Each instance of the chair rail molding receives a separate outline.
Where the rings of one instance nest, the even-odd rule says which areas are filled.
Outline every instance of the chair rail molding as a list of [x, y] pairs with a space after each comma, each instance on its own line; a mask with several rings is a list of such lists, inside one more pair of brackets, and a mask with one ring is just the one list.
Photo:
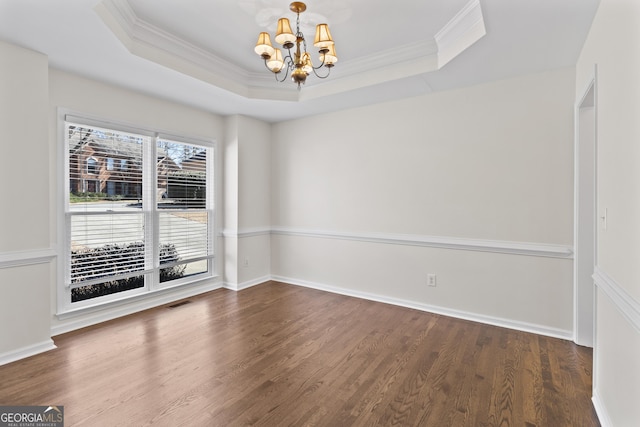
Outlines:
[[282, 227], [277, 226], [271, 228], [271, 234], [278, 235], [310, 237], [360, 241], [373, 243], [431, 247], [447, 249], [488, 252], [544, 257], [573, 259], [573, 248], [569, 246], [553, 244], [492, 240], [439, 236], [407, 234], [357, 232], [350, 232]]
[[271, 234], [271, 227], [250, 227], [252, 228], [230, 229], [224, 229], [221, 235], [225, 238], [238, 238], [253, 237]]
[[592, 276], [597, 287], [603, 291], [611, 300], [617, 308], [638, 333], [640, 333], [640, 302], [637, 301], [630, 295], [611, 277], [603, 270], [596, 266], [593, 276]]
[[23, 251], [5, 252], [0, 252], [0, 269], [48, 263], [58, 256], [55, 248], [48, 248], [46, 249], [39, 249]]

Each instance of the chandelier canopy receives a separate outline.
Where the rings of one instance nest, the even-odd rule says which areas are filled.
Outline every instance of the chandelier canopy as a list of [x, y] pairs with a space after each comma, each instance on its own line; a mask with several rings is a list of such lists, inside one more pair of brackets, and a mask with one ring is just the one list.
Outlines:
[[[317, 77], [323, 79], [329, 76], [331, 68], [335, 65], [338, 59], [335, 52], [335, 46], [329, 30], [328, 24], [324, 23], [316, 25], [314, 45], [318, 49], [320, 65], [313, 67], [311, 56], [307, 50], [307, 44], [304, 36], [300, 29], [300, 14], [306, 10], [306, 5], [301, 2], [292, 2], [289, 9], [296, 14], [296, 33], [293, 33], [288, 18], [279, 18], [275, 40], [288, 52], [284, 59], [281, 50], [272, 46], [269, 33], [263, 31], [259, 35], [254, 51], [263, 58], [266, 67], [274, 74], [277, 81], [283, 82], [291, 72], [292, 81], [298, 85], [298, 91], [305, 82], [308, 75], [313, 72]], [[321, 75], [316, 71], [323, 67], [327, 69], [326, 74]], [[280, 79], [279, 77], [284, 70], [284, 76]]]

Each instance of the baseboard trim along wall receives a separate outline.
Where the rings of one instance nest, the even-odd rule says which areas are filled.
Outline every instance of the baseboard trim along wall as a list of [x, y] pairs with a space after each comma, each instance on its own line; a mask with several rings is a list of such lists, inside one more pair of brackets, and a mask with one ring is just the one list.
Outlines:
[[224, 283], [223, 287], [230, 290], [238, 291], [249, 288], [272, 280], [270, 276], [265, 276], [258, 278], [247, 281], [237, 284], [226, 282]]
[[603, 404], [602, 403], [601, 399], [596, 391], [593, 391], [592, 402], [600, 423], [602, 427], [614, 427]]
[[598, 267], [595, 267], [593, 276], [592, 276], [597, 287], [603, 291], [611, 300], [624, 317], [635, 329], [640, 334], [640, 303], [631, 296], [612, 278], [604, 271]]
[[17, 349], [6, 353], [0, 354], [0, 365], [3, 365], [41, 353], [52, 350], [57, 348], [52, 340], [48, 338], [48, 340], [35, 344]]
[[271, 227], [271, 234], [277, 235], [296, 236], [331, 239], [351, 240], [375, 243], [430, 247], [459, 250], [489, 252], [544, 257], [573, 259], [573, 248], [567, 246], [550, 244], [489, 240], [440, 236], [414, 235], [410, 234], [345, 232], [324, 230], [313, 230], [284, 227]]
[[557, 338], [568, 340], [572, 340], [573, 336], [573, 331], [547, 327], [540, 325], [489, 316], [457, 310], [395, 298], [364, 292], [356, 291], [348, 289], [281, 276], [271, 276], [272, 280], [281, 282], [293, 285], [306, 287], [338, 294], [394, 305], [470, 321], [526, 332]]
[[21, 251], [0, 253], [0, 269], [48, 263], [54, 259], [57, 255], [56, 250], [52, 248], [41, 249], [25, 251]]

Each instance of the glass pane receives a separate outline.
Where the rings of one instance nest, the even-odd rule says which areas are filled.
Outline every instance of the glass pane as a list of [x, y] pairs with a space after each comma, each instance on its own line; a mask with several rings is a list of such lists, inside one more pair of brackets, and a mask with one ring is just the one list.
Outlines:
[[189, 263], [174, 265], [170, 267], [160, 269], [160, 282], [163, 283], [185, 277], [193, 276], [199, 274], [206, 273], [208, 270], [208, 260], [205, 259]]
[[84, 281], [141, 271], [145, 269], [144, 217], [143, 213], [126, 214], [112, 213], [110, 214], [84, 215], [71, 215], [70, 220], [71, 254], [70, 261], [70, 273], [71, 285]]
[[159, 220], [159, 240], [161, 245], [172, 245], [175, 250], [175, 258], [167, 259], [161, 255], [160, 260], [161, 265], [165, 263], [174, 262], [181, 260], [187, 261], [194, 258], [204, 257], [209, 254], [208, 235], [208, 211], [185, 211], [168, 211], [160, 212], [158, 216]]
[[78, 287], [71, 290], [71, 301], [76, 302], [109, 295], [116, 293], [143, 287], [144, 285], [144, 276], [142, 275], [130, 277], [116, 280], [112, 280], [104, 283]]
[[67, 124], [70, 202], [74, 211], [83, 208], [92, 210], [99, 209], [120, 209], [127, 206], [139, 205], [142, 199], [142, 167], [143, 143], [150, 139], [146, 137], [102, 129], [71, 124]]
[[207, 162], [208, 150], [203, 147], [182, 143], [163, 140], [159, 140], [157, 146], [158, 204], [158, 208], [203, 209], [207, 207]]

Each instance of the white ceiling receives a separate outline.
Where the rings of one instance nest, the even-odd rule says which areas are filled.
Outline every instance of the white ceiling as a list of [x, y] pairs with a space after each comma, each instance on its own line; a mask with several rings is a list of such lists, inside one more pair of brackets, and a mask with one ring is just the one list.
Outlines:
[[269, 31], [273, 35], [278, 17], [287, 16], [295, 26], [295, 15], [288, 10], [289, 0], [0, 0], [0, 39], [47, 54], [52, 67], [198, 107], [221, 115], [242, 114], [273, 122], [399, 98], [439, 91], [574, 65], [600, 0], [357, 0], [307, 0], [307, 11], [301, 14], [301, 31], [312, 40], [315, 23], [327, 22], [330, 26], [339, 60], [327, 80], [310, 76], [300, 92], [289, 79], [279, 84], [253, 50], [259, 31]]

